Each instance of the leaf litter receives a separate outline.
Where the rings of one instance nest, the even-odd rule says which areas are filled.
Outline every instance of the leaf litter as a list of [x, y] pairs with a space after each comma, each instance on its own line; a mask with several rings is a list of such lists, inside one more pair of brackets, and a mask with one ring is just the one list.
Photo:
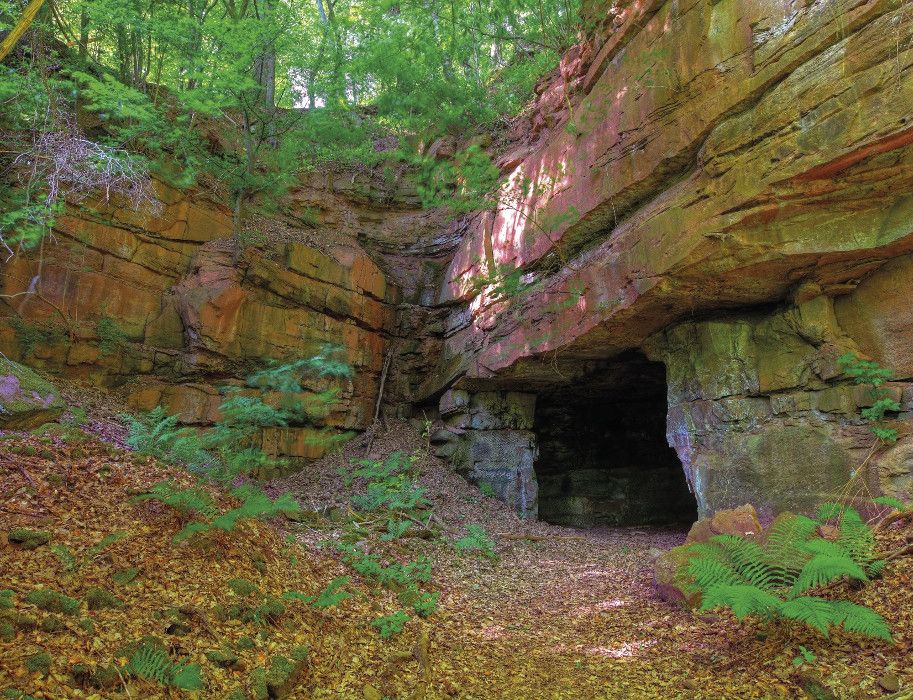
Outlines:
[[[382, 523], [352, 509], [352, 490], [338, 473], [365, 452], [358, 440], [290, 477], [266, 485], [267, 492], [291, 490], [309, 517], [244, 522], [232, 533], [208, 533], [175, 546], [171, 539], [185, 524], [171, 509], [132, 499], [166, 477], [186, 486], [194, 482], [187, 473], [92, 438], [74, 444], [8, 433], [0, 443], [0, 533], [22, 528], [49, 533], [50, 543], [29, 550], [0, 539], [0, 590], [11, 589], [16, 613], [35, 620], [8, 639], [0, 638], [0, 690], [15, 689], [36, 698], [205, 698], [254, 697], [251, 677], [278, 659], [306, 650], [304, 670], [290, 687], [270, 687], [269, 697], [329, 699], [508, 699], [791, 698], [816, 697], [808, 688], [835, 698], [900, 698], [913, 684], [913, 589], [908, 559], [892, 561], [881, 578], [851, 595], [884, 615], [894, 630], [895, 645], [836, 634], [829, 641], [803, 628], [737, 622], [727, 613], [697, 614], [660, 600], [653, 591], [652, 562], [660, 552], [684, 541], [685, 531], [653, 528], [571, 529], [523, 519], [452, 472], [409, 426], [397, 425], [370, 444], [371, 456], [381, 458], [398, 449], [416, 455], [416, 480], [426, 489], [433, 516], [398, 539], [381, 541]], [[359, 576], [342, 562], [332, 543], [351, 535], [353, 521], [369, 533], [363, 546], [401, 563], [426, 555], [433, 563], [430, 588], [441, 595], [438, 610], [425, 620], [412, 614], [402, 633], [383, 640], [372, 622], [403, 607], [394, 593]], [[161, 641], [174, 661], [201, 665], [204, 689], [185, 692], [131, 675], [120, 649], [150, 636]], [[290, 590], [311, 598], [345, 575], [348, 595], [336, 606], [321, 611], [298, 599], [284, 601], [284, 613], [271, 622], [227, 618], [223, 609], [239, 601], [228, 582], [240, 578], [253, 583], [261, 595], [279, 598]], [[37, 588], [52, 589], [81, 602], [75, 616], [47, 614], [23, 600]], [[495, 543], [495, 558], [457, 552], [452, 545], [471, 523], [482, 526]], [[102, 688], [79, 682], [79, 667], [116, 669], [116, 682]], [[909, 524], [900, 523], [880, 535], [891, 550], [911, 538]], [[118, 602], [89, 609], [85, 601], [92, 589], [108, 590]], [[25, 662], [41, 654], [50, 655], [49, 671], [30, 670]], [[800, 647], [814, 651], [814, 662], [795, 666]], [[230, 496], [211, 488], [211, 495], [224, 507], [233, 505]], [[896, 681], [899, 692], [886, 692], [885, 678]]]

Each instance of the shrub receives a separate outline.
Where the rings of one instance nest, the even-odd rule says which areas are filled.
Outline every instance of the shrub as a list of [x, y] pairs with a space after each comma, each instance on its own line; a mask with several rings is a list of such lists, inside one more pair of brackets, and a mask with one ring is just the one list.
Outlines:
[[393, 614], [376, 618], [371, 624], [378, 629], [381, 638], [386, 639], [402, 632], [406, 623], [410, 620], [408, 614], [401, 610]]
[[846, 353], [840, 357], [838, 361], [843, 371], [852, 378], [857, 385], [870, 385], [870, 394], [873, 401], [872, 405], [861, 410], [862, 417], [874, 423], [871, 429], [874, 435], [884, 442], [891, 443], [896, 442], [898, 435], [895, 429], [885, 427], [882, 423], [887, 412], [899, 412], [902, 408], [898, 402], [891, 398], [891, 393], [882, 386], [891, 379], [892, 374], [891, 370], [882, 367], [876, 362], [862, 359], [852, 353]]
[[[828, 502], [822, 506], [816, 519], [799, 516], [781, 516], [771, 526], [762, 542], [733, 535], [721, 535], [711, 538], [708, 542], [689, 545], [692, 556], [679, 573], [691, 581], [690, 588], [702, 594], [701, 611], [728, 606], [739, 620], [751, 615], [766, 620], [778, 617], [802, 622], [828, 636], [830, 629], [835, 627], [890, 641], [891, 633], [885, 620], [871, 609], [845, 600], [832, 600], [807, 594], [814, 588], [844, 578], [864, 582], [880, 571], [884, 563], [875, 557], [873, 533], [853, 508]], [[816, 536], [820, 525], [837, 522], [836, 542]]]
[[494, 551], [494, 541], [490, 538], [485, 530], [481, 525], [475, 524], [466, 525], [467, 535], [454, 542], [454, 547], [459, 553], [472, 552], [478, 552], [489, 558], [494, 558], [496, 555]]

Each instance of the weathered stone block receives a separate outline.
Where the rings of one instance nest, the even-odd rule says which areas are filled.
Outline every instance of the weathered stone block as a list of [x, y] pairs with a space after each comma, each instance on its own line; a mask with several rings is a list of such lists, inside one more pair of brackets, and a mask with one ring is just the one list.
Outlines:
[[60, 393], [54, 385], [40, 376], [33, 370], [20, 364], [0, 357], [0, 428], [15, 430], [30, 430], [55, 419], [65, 410], [66, 405], [60, 397]]
[[472, 395], [470, 405], [471, 427], [476, 430], [496, 430], [501, 429], [530, 430], [533, 426], [536, 399], [535, 394], [512, 392], [480, 392]]

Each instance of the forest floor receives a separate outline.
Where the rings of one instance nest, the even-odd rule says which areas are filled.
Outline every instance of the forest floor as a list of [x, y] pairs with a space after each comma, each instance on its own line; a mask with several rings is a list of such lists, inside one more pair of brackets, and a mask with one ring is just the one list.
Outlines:
[[[185, 521], [168, 507], [134, 498], [164, 478], [191, 485], [189, 474], [72, 431], [0, 435], [0, 534], [22, 527], [47, 534], [49, 540], [30, 549], [0, 536], [0, 587], [13, 593], [0, 599], [0, 692], [11, 698], [217, 698], [272, 697], [353, 700], [540, 699], [905, 698], [913, 696], [913, 620], [913, 590], [909, 560], [892, 561], [882, 577], [851, 597], [874, 607], [893, 626], [894, 645], [837, 634], [828, 640], [805, 628], [738, 623], [727, 613], [697, 614], [660, 600], [653, 589], [652, 563], [659, 552], [682, 542], [686, 531], [639, 528], [577, 530], [524, 521], [493, 498], [486, 497], [430, 455], [420, 435], [406, 426], [397, 426], [368, 445], [358, 441], [289, 478], [266, 485], [269, 491], [291, 490], [309, 517], [244, 522], [231, 532], [200, 535], [176, 545], [171, 539]], [[427, 590], [440, 593], [439, 609], [426, 619], [412, 615], [401, 633], [382, 640], [372, 621], [403, 607], [396, 593], [352, 572], [333, 545], [372, 524], [351, 507], [352, 490], [339, 475], [367, 449], [379, 459], [398, 449], [416, 455], [416, 480], [427, 489], [434, 516], [427, 530], [385, 543], [376, 536], [361, 544], [391, 561], [407, 562], [425, 556], [433, 563]], [[200, 664], [205, 690], [179, 691], [132, 675], [128, 660], [143, 638], [166, 649], [170, 660]], [[495, 558], [453, 549], [469, 522], [482, 525], [495, 542]], [[343, 587], [350, 597], [325, 610], [282, 595], [291, 591], [315, 597], [340, 576], [352, 577]], [[74, 601], [50, 606], [29, 594], [39, 588], [55, 589]], [[254, 592], [234, 591], [228, 581], [242, 578], [254, 584]], [[283, 610], [257, 616], [258, 606], [279, 600]], [[815, 658], [795, 666], [801, 645]], [[230, 506], [231, 498], [211, 489], [217, 502]], [[899, 529], [888, 534], [892, 542], [911, 535]], [[118, 431], [92, 430], [98, 436], [116, 435]]]

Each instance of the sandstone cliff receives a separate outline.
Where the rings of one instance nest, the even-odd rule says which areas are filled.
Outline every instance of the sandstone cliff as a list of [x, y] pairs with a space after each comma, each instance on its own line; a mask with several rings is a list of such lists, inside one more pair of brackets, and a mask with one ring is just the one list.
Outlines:
[[[322, 342], [342, 343], [356, 373], [329, 425], [363, 430], [372, 421], [383, 375], [386, 402], [400, 412], [421, 411], [441, 421], [433, 443], [467, 476], [488, 485], [522, 512], [576, 525], [626, 522], [653, 508], [687, 518], [752, 500], [763, 514], [808, 506], [840, 489], [868, 454], [874, 440], [858, 413], [872, 397], [842, 374], [836, 358], [848, 351], [872, 358], [896, 373], [889, 389], [903, 409], [890, 417], [901, 438], [867, 461], [866, 488], [906, 496], [913, 487], [913, 310], [908, 302], [913, 278], [913, 4], [896, 0], [786, 2], [730, 0], [645, 1], [608, 9], [592, 2], [587, 12], [602, 12], [600, 38], [575, 47], [537, 91], [536, 107], [512, 126], [509, 148], [498, 156], [504, 184], [499, 208], [456, 222], [422, 209], [409, 186], [368, 173], [316, 174], [291, 193], [280, 237], [246, 251], [237, 265], [225, 243], [231, 225], [226, 211], [199, 195], [158, 187], [163, 212], [155, 217], [118, 210], [69, 212], [41, 253], [17, 258], [4, 268], [0, 350], [16, 360], [117, 388], [138, 409], [163, 403], [192, 424], [214, 419], [220, 383], [236, 381], [260, 359], [307, 353]], [[304, 428], [265, 436], [271, 451], [296, 457], [315, 457]], [[520, 294], [478, 287], [478, 280], [495, 269], [522, 273]], [[24, 294], [37, 276], [40, 259], [40, 294]]]

